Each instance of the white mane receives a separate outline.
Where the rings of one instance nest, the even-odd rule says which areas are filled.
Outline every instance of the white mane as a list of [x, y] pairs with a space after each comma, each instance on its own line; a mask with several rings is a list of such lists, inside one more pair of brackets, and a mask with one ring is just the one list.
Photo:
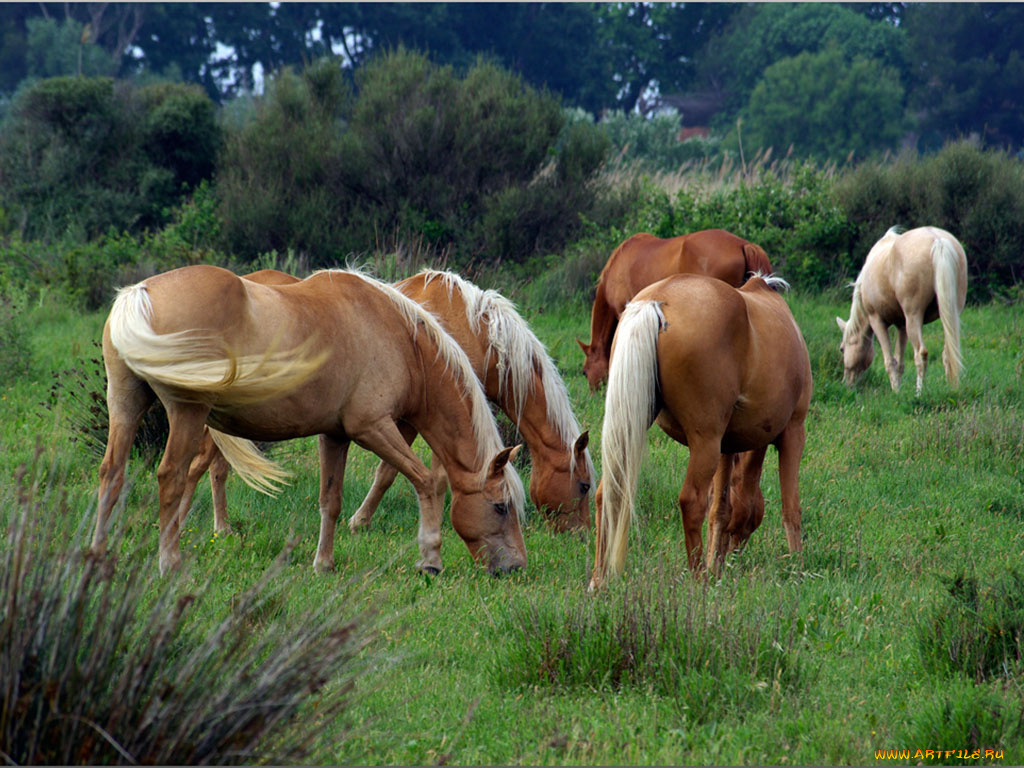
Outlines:
[[[562, 443], [570, 448], [570, 471], [575, 470], [575, 452], [571, 449], [582, 430], [573, 412], [566, 387], [546, 349], [516, 310], [513, 303], [496, 291], [482, 289], [458, 275], [450, 272], [425, 269], [420, 272], [426, 284], [435, 279], [441, 279], [451, 297], [453, 289], [458, 289], [465, 305], [467, 319], [473, 332], [478, 334], [482, 322], [487, 324], [488, 354], [494, 354], [499, 375], [499, 394], [511, 393], [517, 424], [520, 419], [527, 398], [533, 394], [534, 385], [533, 372], [538, 371], [544, 389], [547, 421], [554, 427]], [[597, 477], [588, 451], [585, 451], [585, 461], [591, 478]]]

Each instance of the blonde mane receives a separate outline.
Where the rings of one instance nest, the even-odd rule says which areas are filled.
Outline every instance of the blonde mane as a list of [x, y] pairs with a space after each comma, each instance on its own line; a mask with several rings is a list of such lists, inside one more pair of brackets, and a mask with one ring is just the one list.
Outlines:
[[[471, 407], [472, 428], [477, 446], [477, 457], [482, 460], [489, 460], [504, 448], [490, 408], [467, 355], [430, 312], [389, 284], [379, 280], [357, 269], [326, 269], [316, 273], [353, 275], [382, 292], [394, 305], [408, 326], [414, 339], [420, 327], [424, 328], [431, 342], [437, 347], [438, 355], [448, 369], [452, 371]], [[506, 488], [509, 501], [522, 517], [525, 504], [525, 490], [517, 472], [510, 462], [505, 467]]]
[[[466, 307], [466, 316], [473, 333], [479, 333], [481, 323], [487, 323], [488, 355], [493, 354], [498, 370], [499, 394], [511, 393], [517, 425], [528, 397], [533, 394], [534, 386], [533, 372], [538, 372], [544, 389], [547, 422], [555, 428], [561, 442], [570, 448], [570, 472], [575, 471], [575, 454], [572, 447], [581, 433], [581, 428], [573, 412], [566, 386], [547, 350], [518, 313], [511, 301], [492, 289], [484, 290], [453, 272], [424, 269], [419, 273], [427, 284], [435, 279], [441, 279], [450, 297], [457, 288]], [[597, 477], [588, 449], [585, 453], [586, 468], [591, 478]]]

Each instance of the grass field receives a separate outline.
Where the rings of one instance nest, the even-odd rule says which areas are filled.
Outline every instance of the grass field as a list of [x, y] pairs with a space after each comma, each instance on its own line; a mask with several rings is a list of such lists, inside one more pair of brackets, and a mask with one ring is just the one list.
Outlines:
[[[963, 315], [965, 373], [960, 390], [949, 389], [938, 363], [942, 340], [938, 322], [925, 329], [933, 363], [921, 397], [915, 397], [911, 363], [900, 394], [891, 393], [879, 359], [855, 391], [842, 386], [835, 318], [849, 309], [841, 297], [790, 294], [788, 299], [808, 344], [815, 382], [800, 479], [805, 550], [802, 560], [789, 558], [781, 525], [775, 455], [770, 451], [763, 480], [767, 509], [764, 523], [718, 581], [696, 586], [686, 570], [676, 498], [686, 469], [686, 450], [652, 428], [625, 577], [596, 598], [584, 594], [592, 559], [592, 536], [553, 535], [531, 514], [524, 530], [530, 565], [512, 577], [492, 578], [474, 563], [449, 524], [444, 525], [444, 573], [432, 579], [415, 573], [416, 501], [409, 483], [397, 481], [367, 533], [339, 532], [336, 572], [322, 577], [311, 570], [318, 527], [316, 441], [306, 439], [279, 446], [272, 453], [295, 473], [294, 483], [275, 499], [256, 494], [233, 477], [229, 482], [229, 515], [238, 535], [214, 537], [209, 492], [201, 489], [183, 535], [184, 573], [153, 588], [185, 592], [210, 583], [186, 630], [200, 637], [230, 612], [238, 594], [259, 580], [293, 536], [299, 540], [253, 633], [302, 620], [305, 612], [340, 592], [353, 611], [373, 610], [381, 623], [343, 721], [322, 734], [313, 762], [375, 764], [765, 764], [1024, 764], [1024, 592], [1024, 315], [1019, 306], [969, 306]], [[36, 469], [69, 493], [66, 506], [41, 504], [36, 511], [78, 547], [90, 534], [98, 459], [69, 438], [68, 376], [53, 378], [93, 354], [103, 316], [77, 314], [50, 301], [30, 311], [32, 373], [0, 387], [0, 469], [5, 487], [40, 446]], [[602, 399], [588, 394], [574, 337], [588, 338], [588, 310], [581, 305], [523, 308], [563, 373], [600, 470]], [[126, 558], [143, 557], [158, 567], [154, 469], [137, 459], [114, 541]], [[346, 517], [369, 487], [376, 459], [354, 448], [344, 486]], [[909, 750], [905, 758], [876, 757], [876, 750]]]

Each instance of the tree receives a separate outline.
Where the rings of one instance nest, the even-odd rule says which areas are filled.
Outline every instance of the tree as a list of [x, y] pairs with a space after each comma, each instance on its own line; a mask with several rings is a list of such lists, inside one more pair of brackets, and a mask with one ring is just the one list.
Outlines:
[[905, 69], [902, 31], [888, 23], [871, 20], [842, 6], [822, 3], [766, 3], [748, 6], [734, 16], [725, 31], [709, 40], [700, 56], [699, 79], [707, 87], [721, 93], [725, 109], [717, 121], [722, 126], [730, 125], [738, 112], [747, 102], [762, 74], [771, 64], [806, 52], [813, 53], [821, 51], [831, 43], [837, 45], [847, 62], [859, 57], [876, 61], [884, 67], [893, 68], [901, 78]]
[[893, 149], [903, 132], [903, 90], [895, 69], [883, 67], [880, 62], [859, 55], [848, 61], [837, 44], [831, 44], [825, 50], [815, 53], [806, 52], [776, 62], [765, 69], [743, 111], [742, 138], [745, 147], [771, 147], [782, 150], [791, 146], [798, 156], [842, 160], [851, 155], [860, 159], [880, 150]]
[[974, 133], [988, 146], [1019, 148], [1024, 144], [1024, 6], [1015, 4], [909, 4], [904, 15], [913, 83], [910, 104], [919, 112], [920, 130], [938, 135], [936, 143]]

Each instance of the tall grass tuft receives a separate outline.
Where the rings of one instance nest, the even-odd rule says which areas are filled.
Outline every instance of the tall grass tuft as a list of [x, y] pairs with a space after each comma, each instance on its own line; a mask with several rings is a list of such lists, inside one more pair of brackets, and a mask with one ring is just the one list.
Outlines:
[[752, 609], [739, 606], [734, 595], [720, 595], [701, 586], [665, 579], [625, 583], [594, 599], [570, 599], [561, 603], [528, 600], [509, 608], [501, 633], [510, 638], [496, 657], [492, 669], [498, 683], [509, 688], [533, 687], [551, 689], [640, 690], [675, 699], [680, 710], [695, 722], [705, 722], [723, 709], [742, 710], [778, 701], [784, 689], [793, 686], [801, 678], [795, 652], [800, 639], [794, 623], [784, 617], [793, 611], [758, 606]]
[[344, 714], [374, 626], [343, 605], [346, 591], [286, 625], [266, 624], [262, 607], [280, 597], [287, 555], [278, 559], [258, 582], [238, 597], [231, 613], [200, 635], [192, 615], [201, 613], [205, 588], [190, 590], [186, 578], [159, 580], [144, 558], [94, 557], [84, 548], [83, 524], [70, 540], [60, 534], [75, 511], [60, 479], [39, 470], [38, 455], [35, 468], [20, 471], [13, 489], [3, 492], [2, 503], [6, 542], [0, 555], [0, 644], [0, 756], [7, 762], [58, 764], [140, 763], [163, 764], [286, 763], [310, 759], [320, 745], [320, 733], [345, 733]]
[[1001, 678], [1017, 680], [1024, 671], [1024, 574], [1012, 568], [987, 584], [981, 584], [977, 577], [961, 573], [944, 579], [948, 595], [918, 627], [918, 639], [924, 665], [929, 671], [952, 676], [960, 674], [979, 682]]

